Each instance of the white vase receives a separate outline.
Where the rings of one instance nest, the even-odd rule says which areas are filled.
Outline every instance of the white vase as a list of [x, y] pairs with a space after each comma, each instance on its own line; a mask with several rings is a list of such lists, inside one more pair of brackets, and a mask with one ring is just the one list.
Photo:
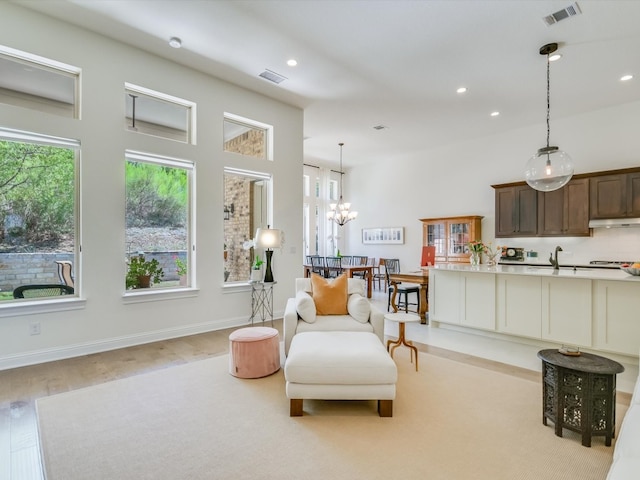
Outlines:
[[251, 281], [254, 282], [258, 282], [262, 281], [262, 273], [261, 269], [252, 269], [251, 272]]

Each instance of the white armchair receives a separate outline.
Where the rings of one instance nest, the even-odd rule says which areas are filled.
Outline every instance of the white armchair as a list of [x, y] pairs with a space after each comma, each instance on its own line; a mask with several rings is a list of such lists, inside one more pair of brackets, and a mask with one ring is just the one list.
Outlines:
[[[315, 309], [313, 313], [313, 322], [309, 321], [308, 317], [303, 310], [310, 308], [309, 304], [303, 305], [304, 301], [298, 293], [303, 292], [311, 293], [311, 282], [309, 278], [297, 278], [295, 284], [297, 297], [288, 299], [285, 310], [283, 322], [284, 343], [285, 355], [288, 355], [292, 339], [297, 333], [319, 331], [350, 331], [371, 332], [376, 334], [384, 344], [384, 313], [368, 301], [366, 295], [365, 280], [348, 278], [349, 314], [345, 315], [315, 315]], [[306, 316], [307, 320], [302, 319]], [[356, 314], [355, 318], [352, 313]]]

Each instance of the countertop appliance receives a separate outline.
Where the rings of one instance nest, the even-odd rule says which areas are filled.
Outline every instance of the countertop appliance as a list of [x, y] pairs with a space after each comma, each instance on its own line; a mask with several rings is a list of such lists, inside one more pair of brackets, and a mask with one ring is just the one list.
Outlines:
[[501, 260], [514, 261], [524, 261], [524, 248], [514, 247], [502, 247]]

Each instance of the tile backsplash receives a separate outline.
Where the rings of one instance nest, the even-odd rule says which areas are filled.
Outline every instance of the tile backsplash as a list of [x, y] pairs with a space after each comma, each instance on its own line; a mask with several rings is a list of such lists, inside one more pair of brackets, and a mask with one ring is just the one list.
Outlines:
[[640, 261], [640, 228], [629, 228], [593, 229], [592, 237], [566, 237], [502, 238], [496, 243], [513, 247], [520, 247], [538, 252], [537, 263], [548, 263], [549, 254], [554, 251], [556, 246], [561, 246], [563, 250], [558, 257], [561, 264], [582, 264], [594, 260], [629, 261]]

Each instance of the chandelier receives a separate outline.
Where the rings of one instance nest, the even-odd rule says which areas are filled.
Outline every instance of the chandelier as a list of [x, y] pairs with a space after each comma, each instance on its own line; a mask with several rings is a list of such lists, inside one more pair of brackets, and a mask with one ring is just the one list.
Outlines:
[[525, 180], [533, 189], [545, 192], [557, 190], [563, 187], [572, 177], [574, 170], [574, 165], [570, 156], [556, 146], [549, 146], [550, 126], [549, 128], [550, 108], [550, 61], [549, 56], [556, 51], [558, 47], [558, 43], [551, 43], [541, 47], [539, 53], [547, 56], [547, 111], [546, 122], [547, 128], [546, 147], [540, 148], [536, 154], [530, 158], [525, 167]]
[[343, 201], [342, 190], [343, 173], [342, 164], [342, 150], [344, 143], [339, 143], [340, 149], [340, 179], [339, 200], [337, 204], [335, 203], [330, 204], [331, 211], [327, 213], [328, 220], [333, 221], [340, 226], [343, 226], [350, 221], [357, 217], [358, 213], [350, 211], [351, 204]]

